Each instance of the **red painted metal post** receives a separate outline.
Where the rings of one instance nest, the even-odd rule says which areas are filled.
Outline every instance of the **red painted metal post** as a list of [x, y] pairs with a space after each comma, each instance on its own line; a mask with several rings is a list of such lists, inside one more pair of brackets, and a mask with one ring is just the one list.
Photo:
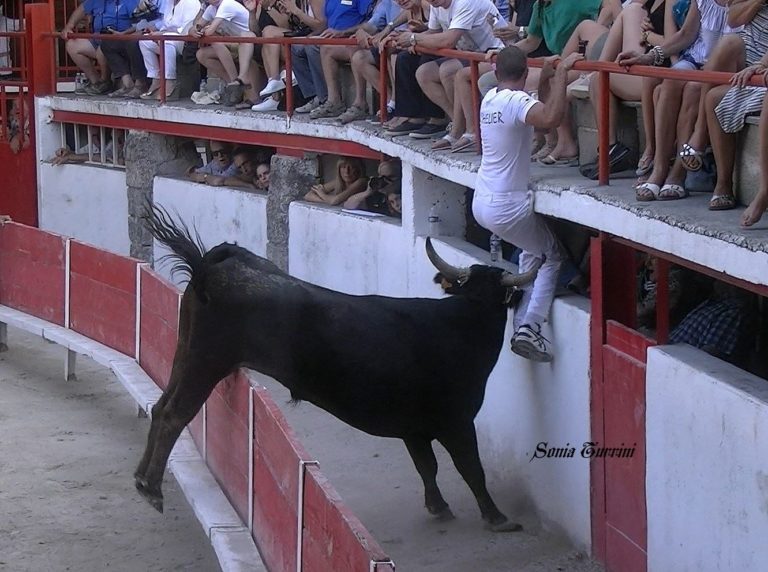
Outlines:
[[388, 120], [387, 113], [387, 100], [388, 64], [389, 53], [387, 49], [381, 49], [379, 53], [379, 86], [380, 116], [381, 123], [383, 124]]
[[293, 90], [292, 53], [290, 42], [283, 45], [284, 51], [284, 59], [286, 74], [286, 113], [289, 119], [292, 117], [294, 111]]
[[159, 91], [159, 96], [158, 98], [161, 104], [166, 104], [166, 71], [165, 50], [164, 52], [165, 42], [162, 38], [158, 40], [159, 52], [159, 80], [160, 84]]
[[49, 35], [53, 27], [50, 10], [46, 4], [39, 3], [25, 5], [25, 17], [27, 29], [26, 43], [29, 57], [26, 61], [32, 71], [27, 77], [31, 83], [30, 91], [35, 96], [43, 96], [55, 93], [54, 62], [53, 38]]
[[599, 154], [598, 158], [599, 164], [599, 185], [608, 185], [610, 169], [609, 162], [609, 109], [610, 87], [610, 74], [605, 71], [600, 71], [598, 79], [599, 95], [598, 140]]
[[667, 344], [669, 339], [669, 323], [670, 319], [669, 308], [669, 276], [670, 262], [662, 258], [655, 258], [656, 268], [655, 272], [656, 280], [656, 340], [657, 344], [662, 345]]
[[470, 62], [471, 84], [473, 109], [476, 132], [476, 146], [478, 154], [482, 152], [481, 134], [480, 125], [480, 103], [478, 83], [479, 81], [479, 65], [477, 61], [473, 60]]

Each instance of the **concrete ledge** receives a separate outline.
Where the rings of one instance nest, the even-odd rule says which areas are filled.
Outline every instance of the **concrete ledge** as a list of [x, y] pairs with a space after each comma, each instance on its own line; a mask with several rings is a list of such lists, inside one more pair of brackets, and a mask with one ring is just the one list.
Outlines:
[[[196, 516], [206, 532], [217, 555], [221, 569], [225, 572], [266, 571], [253, 539], [201, 458], [187, 429], [186, 428], [173, 448], [169, 461], [169, 468], [176, 478]], [[70, 330], [0, 304], [0, 322], [40, 336], [45, 339], [92, 358], [103, 366], [110, 368], [138, 405], [149, 413], [162, 392], [132, 358]]]

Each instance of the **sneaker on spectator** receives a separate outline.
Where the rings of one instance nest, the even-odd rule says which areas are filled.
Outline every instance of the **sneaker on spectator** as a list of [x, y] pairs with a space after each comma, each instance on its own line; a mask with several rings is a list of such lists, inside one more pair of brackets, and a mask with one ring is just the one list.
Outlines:
[[418, 130], [422, 129], [425, 124], [421, 123], [413, 122], [408, 120], [400, 122], [396, 125], [386, 128], [386, 133], [391, 136], [394, 137], [405, 135], [407, 135]]
[[273, 94], [283, 90], [286, 88], [285, 82], [281, 79], [270, 79], [264, 88], [258, 93], [262, 97], [266, 97]]
[[524, 324], [520, 326], [513, 336], [511, 342], [511, 350], [518, 355], [530, 360], [538, 362], [550, 362], [554, 359], [551, 352], [550, 343], [541, 333], [541, 326], [538, 322], [532, 324]]
[[337, 119], [341, 124], [346, 124], [355, 121], [361, 120], [367, 118], [368, 114], [366, 110], [359, 107], [353, 105], [344, 111]]
[[261, 102], [252, 106], [251, 109], [253, 111], [276, 111], [279, 105], [279, 101], [270, 96], [271, 97], [267, 97]]
[[305, 104], [295, 109], [295, 112], [300, 114], [309, 113], [321, 105], [320, 101], [316, 95], [310, 101]]
[[344, 113], [346, 109], [343, 102], [332, 103], [327, 101], [310, 112], [309, 119], [332, 118], [337, 117]]
[[430, 139], [434, 137], [445, 135], [447, 129], [447, 125], [436, 124], [432, 123], [425, 123], [419, 129], [409, 133], [409, 137], [417, 139]]
[[86, 79], [85, 78], [84, 83], [80, 84], [77, 84], [77, 86], [74, 92], [74, 93], [82, 95], [83, 94], [87, 94], [87, 90], [91, 85], [90, 80]]
[[85, 93], [92, 95], [102, 95], [106, 94], [111, 90], [112, 86], [111, 81], [107, 80], [102, 80], [104, 81], [99, 81], [94, 84], [89, 85], [85, 87]]

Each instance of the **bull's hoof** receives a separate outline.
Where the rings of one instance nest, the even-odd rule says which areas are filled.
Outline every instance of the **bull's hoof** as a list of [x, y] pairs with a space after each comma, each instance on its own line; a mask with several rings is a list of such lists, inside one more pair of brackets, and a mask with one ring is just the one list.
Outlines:
[[485, 522], [485, 528], [493, 532], [516, 532], [520, 531], [524, 528], [521, 524], [510, 521], [504, 516], [500, 515], [501, 516]]
[[156, 489], [150, 486], [145, 479], [137, 476], [135, 479], [135, 485], [137, 490], [153, 508], [155, 508], [158, 512], [163, 513], [163, 496], [159, 489]]
[[456, 518], [450, 508], [446, 505], [445, 507], [438, 509], [430, 509], [429, 512], [434, 516], [436, 521], [443, 522], [453, 520]]

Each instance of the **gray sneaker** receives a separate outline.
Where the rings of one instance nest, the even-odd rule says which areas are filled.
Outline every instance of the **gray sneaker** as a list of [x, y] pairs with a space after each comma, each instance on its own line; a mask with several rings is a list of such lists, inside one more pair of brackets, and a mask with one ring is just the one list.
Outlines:
[[511, 344], [511, 350], [515, 353], [527, 359], [538, 362], [550, 362], [554, 359], [551, 352], [550, 343], [541, 333], [541, 326], [537, 322], [531, 325], [527, 324], [521, 325], [512, 337]]
[[327, 101], [310, 112], [309, 119], [333, 118], [340, 116], [345, 112], [346, 108], [343, 102], [332, 103]]
[[295, 109], [294, 112], [302, 114], [309, 113], [322, 105], [316, 95], [310, 101], [305, 104]]

